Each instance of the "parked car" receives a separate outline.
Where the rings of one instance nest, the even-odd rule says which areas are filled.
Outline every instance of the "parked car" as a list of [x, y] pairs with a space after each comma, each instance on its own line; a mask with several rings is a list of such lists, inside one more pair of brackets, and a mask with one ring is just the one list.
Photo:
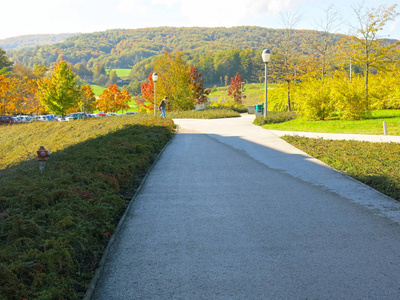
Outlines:
[[0, 124], [10, 124], [14, 123], [15, 120], [12, 117], [8, 116], [1, 116], [0, 119]]
[[24, 123], [32, 122], [33, 120], [33, 118], [29, 116], [25, 115], [20, 115], [15, 118], [17, 118], [19, 122]]

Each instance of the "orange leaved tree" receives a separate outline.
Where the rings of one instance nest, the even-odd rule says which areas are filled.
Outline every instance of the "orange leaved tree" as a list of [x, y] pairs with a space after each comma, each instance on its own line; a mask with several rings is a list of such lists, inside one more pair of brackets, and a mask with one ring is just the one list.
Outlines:
[[125, 89], [121, 91], [118, 88], [117, 84], [108, 85], [108, 89], [103, 91], [96, 101], [96, 105], [98, 109], [104, 112], [117, 112], [118, 110], [125, 109], [125, 110], [129, 109], [129, 103], [131, 96], [129, 92]]
[[13, 77], [8, 77], [4, 74], [0, 76], [0, 115], [8, 115], [17, 113], [18, 109], [18, 104], [21, 100], [21, 96], [18, 91], [18, 79]]

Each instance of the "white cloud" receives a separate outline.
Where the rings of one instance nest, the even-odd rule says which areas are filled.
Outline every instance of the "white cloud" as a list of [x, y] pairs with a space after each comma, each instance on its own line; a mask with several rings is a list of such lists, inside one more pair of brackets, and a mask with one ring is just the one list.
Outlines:
[[397, 19], [391, 23], [388, 27], [389, 36], [390, 35], [392, 35], [394, 33], [398, 33], [399, 29], [398, 30], [400, 23], [400, 19]]
[[184, 0], [153, 0], [153, 4], [162, 4], [170, 7], [175, 4], [180, 4], [181, 10], [181, 14], [188, 18], [193, 26], [236, 26], [242, 24], [247, 21], [251, 21], [254, 19], [259, 19], [278, 14], [278, 13], [299, 1], [300, 0], [242, 0], [239, 2], [234, 2], [231, 0], [204, 0], [200, 2]]
[[148, 8], [147, 6], [143, 4], [143, 1], [135, 0], [120, 0], [117, 6], [117, 10], [120, 11], [125, 12], [129, 12], [136, 13], [142, 15], [146, 14], [148, 10]]

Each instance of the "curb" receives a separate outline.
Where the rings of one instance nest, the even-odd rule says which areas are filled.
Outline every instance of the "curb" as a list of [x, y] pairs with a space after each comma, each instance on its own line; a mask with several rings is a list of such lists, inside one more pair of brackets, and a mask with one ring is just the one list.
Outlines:
[[142, 188], [152, 170], [167, 147], [175, 137], [179, 127], [180, 126], [176, 125], [176, 129], [174, 135], [163, 148], [159, 153], [150, 167], [148, 171], [144, 177], [135, 193], [119, 221], [116, 228], [105, 249], [102, 256], [94, 275], [88, 288], [86, 291], [85, 296], [81, 299], [86, 300], [91, 300], [93, 296], [96, 287], [101, 274], [103, 273], [104, 266], [113, 244], [116, 236], [118, 235], [125, 220], [131, 208]]

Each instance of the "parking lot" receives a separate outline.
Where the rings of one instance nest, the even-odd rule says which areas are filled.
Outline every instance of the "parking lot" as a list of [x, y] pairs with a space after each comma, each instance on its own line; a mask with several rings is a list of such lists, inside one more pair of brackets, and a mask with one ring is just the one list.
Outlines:
[[62, 116], [50, 114], [44, 115], [32, 115], [34, 116], [27, 115], [5, 116], [0, 116], [0, 125], [5, 124], [11, 124], [26, 123], [38, 121], [73, 121], [79, 119], [86, 119], [98, 117], [120, 116], [125, 115], [136, 114], [136, 112], [128, 112], [120, 114], [116, 113], [105, 113], [101, 112], [88, 114], [79, 112], [80, 113], [72, 113], [65, 116]]

